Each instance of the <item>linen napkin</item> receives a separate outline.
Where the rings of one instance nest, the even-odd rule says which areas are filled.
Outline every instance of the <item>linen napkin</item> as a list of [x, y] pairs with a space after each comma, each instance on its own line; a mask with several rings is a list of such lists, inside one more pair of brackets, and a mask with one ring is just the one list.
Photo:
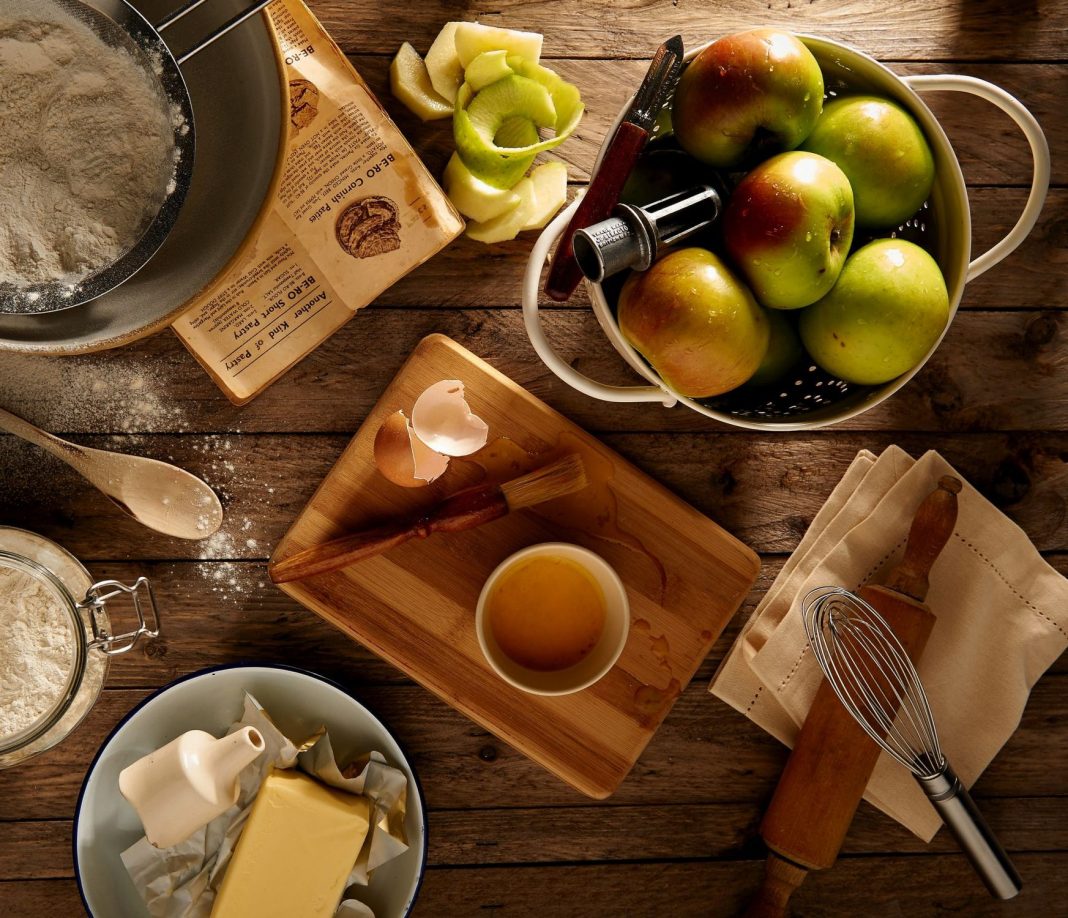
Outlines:
[[[932, 708], [944, 754], [967, 787], [975, 781], [1016, 729], [1033, 685], [1068, 645], [1068, 582], [1042, 559], [1023, 531], [966, 482], [958, 497], [959, 513], [955, 531], [932, 570], [927, 602], [937, 621], [918, 668]], [[709, 690], [787, 745], [792, 745], [823, 676], [806, 643], [799, 603], [811, 588], [838, 584], [854, 590], [867, 583], [881, 583], [900, 559], [915, 510], [944, 474], [963, 479], [937, 452], [927, 452], [918, 462], [896, 446], [878, 456], [866, 451], [859, 453], [740, 634], [713, 679]], [[864, 798], [928, 842], [943, 823], [914, 780], [901, 765], [882, 754]]]

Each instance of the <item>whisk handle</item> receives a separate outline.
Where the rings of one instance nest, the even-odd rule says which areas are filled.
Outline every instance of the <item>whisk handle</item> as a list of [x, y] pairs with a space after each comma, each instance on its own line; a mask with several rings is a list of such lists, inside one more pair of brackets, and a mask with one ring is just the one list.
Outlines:
[[969, 794], [950, 767], [946, 765], [940, 773], [930, 778], [918, 777], [919, 783], [955, 837], [993, 897], [1004, 900], [1012, 898], [1021, 890], [1022, 880]]

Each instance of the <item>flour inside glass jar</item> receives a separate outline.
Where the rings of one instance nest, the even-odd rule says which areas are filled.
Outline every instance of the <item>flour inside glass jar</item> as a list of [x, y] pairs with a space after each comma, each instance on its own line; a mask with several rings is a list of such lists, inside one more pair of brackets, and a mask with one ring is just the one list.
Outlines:
[[38, 578], [20, 569], [0, 565], [0, 743], [33, 725], [52, 709], [64, 693], [74, 660], [74, 641], [67, 609], [54, 589]]
[[135, 245], [173, 188], [175, 118], [154, 74], [129, 49], [111, 45], [54, 0], [0, 0], [0, 287], [24, 288], [36, 284], [75, 284], [117, 260]]

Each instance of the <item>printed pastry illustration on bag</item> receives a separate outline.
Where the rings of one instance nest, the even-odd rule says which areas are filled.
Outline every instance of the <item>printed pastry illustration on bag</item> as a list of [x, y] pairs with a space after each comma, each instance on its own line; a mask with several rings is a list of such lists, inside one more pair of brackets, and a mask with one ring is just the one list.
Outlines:
[[290, 121], [295, 133], [311, 124], [318, 114], [319, 96], [319, 90], [311, 81], [304, 79], [293, 79], [289, 83]]
[[396, 203], [386, 196], [374, 195], [361, 198], [348, 205], [339, 216], [336, 223], [336, 235], [339, 245], [350, 255], [357, 258], [368, 258], [400, 249], [400, 222]]

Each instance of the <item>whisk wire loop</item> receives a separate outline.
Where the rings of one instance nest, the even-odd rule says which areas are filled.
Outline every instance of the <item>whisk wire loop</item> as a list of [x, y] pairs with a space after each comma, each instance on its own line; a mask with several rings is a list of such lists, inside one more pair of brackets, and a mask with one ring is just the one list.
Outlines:
[[1023, 885], [1019, 874], [943, 754], [927, 695], [909, 656], [889, 624], [870, 604], [843, 587], [822, 587], [809, 592], [800, 605], [804, 629], [815, 658], [839, 700], [867, 735], [909, 770], [955, 836], [994, 898], [1012, 899]]
[[817, 661], [827, 674], [832, 689], [865, 731], [894, 758], [919, 777], [930, 777], [941, 770], [945, 762], [927, 697], [906, 651], [886, 621], [872, 606], [856, 595], [840, 587], [827, 587], [806, 595], [802, 608], [805, 630]]
[[811, 591], [802, 602], [803, 625], [814, 655], [835, 694], [864, 731], [891, 756], [913, 773], [929, 800], [952, 831], [993, 896], [1004, 900], [1018, 894], [1022, 880], [942, 752], [928, 698], [909, 656], [887, 621], [867, 601], [840, 587], [826, 587]]

